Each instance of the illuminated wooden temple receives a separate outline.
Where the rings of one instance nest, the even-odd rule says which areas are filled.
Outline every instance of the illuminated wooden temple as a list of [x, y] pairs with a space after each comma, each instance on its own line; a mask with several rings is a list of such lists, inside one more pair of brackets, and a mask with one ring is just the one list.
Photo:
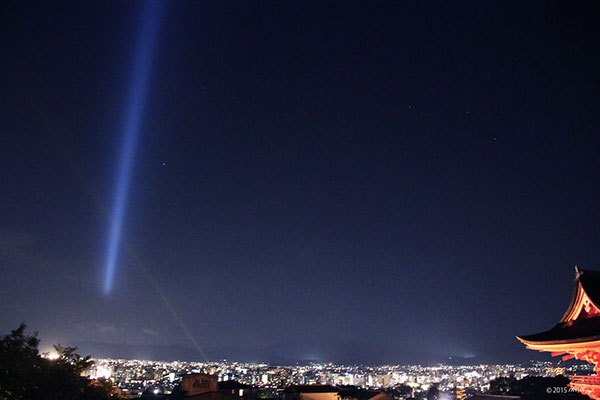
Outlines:
[[570, 305], [559, 323], [550, 330], [536, 334], [517, 337], [529, 349], [552, 353], [552, 356], [561, 356], [565, 361], [573, 358], [595, 364], [596, 375], [590, 376], [572, 376], [569, 386], [593, 399], [600, 399], [600, 278], [600, 271], [581, 270], [575, 266], [576, 273], [574, 293]]

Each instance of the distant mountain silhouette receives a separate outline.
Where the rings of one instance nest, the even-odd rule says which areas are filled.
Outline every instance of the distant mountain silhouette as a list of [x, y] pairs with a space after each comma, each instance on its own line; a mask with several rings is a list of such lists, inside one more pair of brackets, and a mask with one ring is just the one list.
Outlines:
[[[380, 365], [385, 364], [415, 364], [430, 365], [438, 363], [454, 364], [503, 363], [522, 363], [532, 359], [544, 360], [549, 359], [542, 354], [526, 351], [511, 351], [514, 349], [500, 349], [491, 347], [483, 354], [472, 357], [464, 357], [405, 350], [383, 345], [375, 345], [354, 341], [343, 341], [306, 339], [299, 341], [285, 341], [259, 348], [247, 348], [232, 346], [213, 349], [202, 349], [210, 361], [226, 360], [245, 362], [264, 362], [276, 365], [289, 365], [306, 364], [310, 362], [332, 362], [342, 364]], [[202, 354], [194, 347], [182, 345], [135, 345], [92, 342], [78, 343], [79, 353], [89, 354], [97, 358], [113, 358], [159, 360], [204, 361]], [[517, 342], [515, 347], [519, 348]]]

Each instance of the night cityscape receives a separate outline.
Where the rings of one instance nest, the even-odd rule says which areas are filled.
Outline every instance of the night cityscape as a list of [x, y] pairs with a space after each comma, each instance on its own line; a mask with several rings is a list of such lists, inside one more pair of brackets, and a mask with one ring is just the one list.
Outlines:
[[36, 1], [7, 0], [0, 2], [0, 139], [0, 400], [566, 400], [600, 400], [600, 1], [376, 1], [166, 0]]
[[566, 374], [591, 374], [594, 370], [588, 365], [575, 365], [557, 367], [555, 363], [545, 362], [532, 362], [525, 365], [439, 365], [435, 366], [405, 365], [369, 367], [365, 366], [347, 366], [331, 364], [299, 366], [270, 366], [266, 364], [257, 364], [226, 362], [205, 363], [102, 359], [97, 361], [93, 368], [88, 371], [90, 377], [111, 379], [126, 393], [133, 395], [140, 395], [147, 391], [163, 393], [170, 393], [176, 388], [183, 375], [201, 373], [216, 375], [221, 382], [234, 381], [252, 387], [264, 393], [267, 398], [280, 398], [284, 389], [291, 385], [333, 385], [342, 388], [350, 386], [367, 389], [388, 390], [395, 399], [407, 399], [426, 395], [429, 388], [435, 386], [441, 391], [440, 399], [455, 399], [457, 390], [464, 390], [468, 393], [484, 393], [490, 390], [490, 383], [493, 379], [510, 376], [519, 379], [530, 376], [553, 377]]

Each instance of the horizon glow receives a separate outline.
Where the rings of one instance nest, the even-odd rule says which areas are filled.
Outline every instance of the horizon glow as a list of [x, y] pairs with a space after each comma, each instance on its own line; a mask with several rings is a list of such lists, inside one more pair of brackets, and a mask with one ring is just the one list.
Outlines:
[[122, 138], [113, 204], [109, 222], [108, 244], [105, 262], [105, 276], [103, 288], [105, 294], [109, 294], [112, 289], [122, 233], [123, 222], [131, 178], [135, 151], [138, 140], [143, 109], [146, 102], [152, 63], [159, 31], [161, 18], [165, 4], [165, 0], [149, 0], [144, 2], [140, 20], [140, 24], [135, 46], [136, 50], [134, 59], [131, 84], [129, 90], [126, 112], [121, 130]]

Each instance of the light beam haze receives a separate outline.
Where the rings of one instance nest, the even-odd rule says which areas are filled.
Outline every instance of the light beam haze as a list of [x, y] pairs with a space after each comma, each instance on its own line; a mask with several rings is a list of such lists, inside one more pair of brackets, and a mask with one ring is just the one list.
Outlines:
[[165, 0], [148, 0], [143, 3], [138, 34], [135, 45], [136, 51], [133, 65], [131, 85], [129, 89], [127, 106], [121, 130], [122, 134], [122, 140], [119, 158], [119, 164], [116, 177], [116, 187], [109, 221], [108, 244], [105, 262], [105, 276], [103, 288], [105, 294], [109, 294], [112, 288], [121, 239], [125, 211], [131, 178], [133, 164], [143, 111], [147, 96], [152, 62], [161, 21], [165, 5]]
[[[43, 125], [50, 137], [57, 147], [58, 152], [63, 156], [78, 180], [94, 202], [100, 215], [105, 216], [109, 214], [104, 202], [92, 182], [86, 178], [81, 168], [78, 166], [70, 152], [52, 123], [36, 102], [30, 98], [29, 102], [40, 118]], [[210, 362], [199, 343], [194, 336], [160, 287], [131, 244], [124, 238], [122, 241], [122, 245], [125, 251], [129, 253], [138, 268], [157, 293], [165, 306], [188, 339], [205, 361]]]

